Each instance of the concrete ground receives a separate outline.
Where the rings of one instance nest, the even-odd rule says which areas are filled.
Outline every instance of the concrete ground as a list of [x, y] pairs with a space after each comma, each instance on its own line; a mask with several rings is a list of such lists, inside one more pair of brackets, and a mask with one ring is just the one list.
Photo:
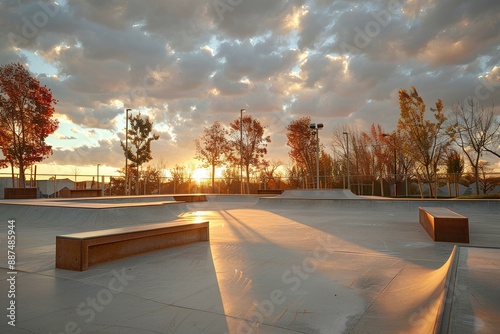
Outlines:
[[[4, 319], [0, 324], [0, 333], [317, 333], [432, 333], [440, 323], [443, 306], [445, 310], [441, 327], [451, 333], [498, 333], [500, 329], [500, 260], [497, 249], [484, 247], [500, 247], [500, 202], [422, 202], [379, 200], [352, 197], [348, 194], [319, 195], [303, 193], [261, 199], [251, 196], [208, 196], [208, 202], [186, 204], [169, 202], [170, 198], [154, 197], [133, 206], [124, 205], [121, 199], [107, 200], [94, 208], [89, 203], [97, 201], [0, 201], [0, 271], [5, 279], [0, 280], [0, 292]], [[205, 219], [210, 221], [210, 240], [134, 256], [94, 266], [84, 273], [55, 269], [55, 235], [175, 220], [179, 219]], [[418, 222], [418, 212], [414, 206], [437, 205], [448, 207], [468, 217], [471, 243], [458, 248], [451, 259], [454, 243], [433, 242]], [[7, 233], [9, 220], [15, 220], [16, 244], [16, 275], [9, 274]], [[8, 325], [9, 300], [15, 300], [15, 327]], [[8, 297], [11, 285], [10, 276], [15, 276], [15, 298]]]

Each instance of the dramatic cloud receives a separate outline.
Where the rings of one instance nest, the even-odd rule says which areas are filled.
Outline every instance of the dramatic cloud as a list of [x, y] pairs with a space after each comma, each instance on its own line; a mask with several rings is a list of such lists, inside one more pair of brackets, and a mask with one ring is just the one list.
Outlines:
[[241, 107], [262, 122], [273, 141], [268, 147], [269, 159], [288, 161], [285, 130], [290, 121], [306, 115], [326, 125], [321, 138], [328, 147], [330, 130], [342, 123], [365, 130], [373, 123], [380, 123], [388, 132], [395, 128], [398, 115], [397, 91], [415, 85], [429, 107], [440, 97], [447, 109], [468, 97], [474, 97], [487, 107], [500, 100], [500, 2], [488, 0], [414, 0], [344, 1], [322, 0], [199, 0], [95, 1], [69, 0], [60, 2], [25, 0], [0, 0], [0, 65], [18, 61], [27, 64], [59, 101], [56, 110], [62, 125], [52, 138], [55, 154], [46, 162], [59, 165], [69, 164], [122, 166], [123, 154], [119, 143], [124, 134], [125, 107], [150, 116], [161, 139], [153, 144], [153, 157], [165, 160], [168, 168], [185, 164], [194, 157], [194, 140], [216, 120], [227, 126], [238, 117]]

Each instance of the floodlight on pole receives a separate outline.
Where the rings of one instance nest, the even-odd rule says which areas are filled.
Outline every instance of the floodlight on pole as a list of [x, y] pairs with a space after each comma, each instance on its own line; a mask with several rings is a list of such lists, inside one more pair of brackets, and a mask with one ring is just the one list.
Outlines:
[[317, 182], [316, 189], [320, 189], [319, 172], [319, 130], [323, 128], [323, 124], [321, 123], [315, 124], [317, 123], [311, 123], [310, 125], [310, 129], [312, 129], [312, 135], [316, 135], [316, 180]]
[[129, 111], [133, 110], [129, 108], [127, 108], [126, 111], [126, 129], [125, 136], [126, 134], [125, 153], [125, 194], [127, 197], [128, 193], [128, 135]]
[[346, 136], [347, 148], [346, 152], [347, 164], [347, 180], [348, 190], [351, 190], [350, 181], [350, 167], [349, 150], [349, 136], [348, 132], [343, 132], [343, 136], [344, 134]]
[[243, 171], [242, 159], [243, 161], [242, 152], [242, 139], [243, 129], [242, 116], [243, 112], [247, 112], [246, 111], [245, 109], [240, 109], [240, 194], [243, 194], [243, 176], [242, 169]]

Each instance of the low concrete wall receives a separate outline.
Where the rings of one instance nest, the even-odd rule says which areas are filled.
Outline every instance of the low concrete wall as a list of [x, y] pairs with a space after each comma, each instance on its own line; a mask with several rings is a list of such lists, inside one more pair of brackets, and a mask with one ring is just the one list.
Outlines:
[[100, 189], [90, 189], [78, 190], [64, 189], [60, 191], [59, 192], [59, 196], [62, 198], [73, 198], [92, 197], [101, 197], [102, 195], [102, 190]]
[[37, 197], [38, 189], [36, 188], [4, 188], [4, 199], [36, 199]]
[[137, 254], [198, 241], [209, 241], [209, 221], [193, 223], [189, 222], [173, 222], [129, 227], [62, 235], [56, 237], [56, 268], [78, 271], [84, 271], [93, 265]]
[[188, 195], [173, 195], [173, 197], [175, 201], [194, 202], [207, 202], [206, 195], [199, 194], [195, 194], [191, 195], [187, 194]]
[[469, 235], [468, 218], [458, 214], [448, 209], [439, 207], [419, 207], [419, 222], [429, 235], [434, 241], [450, 242], [469, 243]]

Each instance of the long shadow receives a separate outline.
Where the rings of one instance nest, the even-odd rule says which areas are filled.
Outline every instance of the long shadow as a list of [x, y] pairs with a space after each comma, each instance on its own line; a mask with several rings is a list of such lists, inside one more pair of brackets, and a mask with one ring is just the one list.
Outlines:
[[[223, 302], [228, 315], [247, 320], [246, 324], [239, 328], [230, 327], [230, 330], [255, 331], [269, 327], [278, 328], [292, 332], [315, 333], [320, 329], [341, 332], [352, 327], [351, 319], [358, 317], [364, 312], [366, 305], [365, 298], [356, 291], [356, 286], [351, 286], [368, 268], [353, 268], [349, 258], [353, 254], [346, 252], [329, 252], [328, 247], [337, 247], [326, 242], [340, 243], [345, 242], [337, 238], [327, 241], [324, 233], [292, 220], [260, 210], [242, 211], [235, 209], [230, 212], [221, 209], [221, 217], [224, 221], [224, 228], [211, 232], [216, 265]], [[384, 283], [371, 281], [369, 275], [365, 275], [363, 283], [367, 289]], [[344, 267], [348, 272], [346, 276], [341, 273]], [[318, 236], [322, 236], [323, 240], [318, 241]], [[322, 258], [314, 258], [316, 253]]]
[[[376, 302], [379, 296], [387, 289], [397, 294], [399, 284], [409, 277], [422, 278], [432, 275], [441, 281], [443, 276], [434, 270], [444, 265], [449, 256], [453, 245], [429, 242], [419, 223], [413, 224], [410, 217], [405, 219], [381, 214], [371, 214], [365, 218], [349, 218], [349, 214], [329, 213], [311, 210], [263, 210], [253, 207], [248, 219], [243, 211], [232, 209], [231, 213], [221, 210], [221, 214], [231, 232], [216, 240], [216, 250], [224, 260], [219, 262], [221, 271], [229, 273], [227, 277], [221, 277], [220, 285], [224, 303], [230, 315], [249, 320], [249, 325], [258, 326], [260, 322], [251, 319], [262, 319], [261, 323], [291, 330], [297, 330], [300, 324], [306, 326], [300, 330], [307, 333], [323, 326], [329, 326], [339, 332], [348, 329], [354, 330], [361, 318]], [[397, 330], [419, 329], [409, 323], [413, 312], [420, 306], [416, 301], [424, 301], [434, 295], [437, 282], [431, 284], [424, 293], [406, 288], [408, 302], [402, 312], [397, 313], [407, 322], [395, 324]], [[273, 301], [273, 291], [285, 297], [282, 304], [279, 298]], [[236, 301], [242, 305], [251, 305], [248, 309], [234, 306]], [[385, 305], [381, 304], [374, 310], [385, 310]], [[404, 228], [400, 231], [395, 230], [402, 223]], [[330, 321], [325, 319], [324, 314], [329, 314]], [[349, 295], [347, 299], [334, 298]], [[396, 279], [394, 287], [390, 284]], [[381, 315], [391, 318], [389, 314]]]
[[[16, 330], [32, 332], [55, 333], [64, 332], [68, 327], [83, 333], [106, 332], [115, 333], [229, 333], [228, 322], [224, 309], [210, 244], [200, 242], [142, 254], [94, 266], [85, 272], [71, 272], [70, 276], [66, 271], [57, 269], [52, 276], [47, 273], [40, 275], [36, 273], [24, 273], [17, 283], [18, 295], [16, 301], [19, 312]], [[0, 332], [8, 332], [9, 327], [0, 327]]]

